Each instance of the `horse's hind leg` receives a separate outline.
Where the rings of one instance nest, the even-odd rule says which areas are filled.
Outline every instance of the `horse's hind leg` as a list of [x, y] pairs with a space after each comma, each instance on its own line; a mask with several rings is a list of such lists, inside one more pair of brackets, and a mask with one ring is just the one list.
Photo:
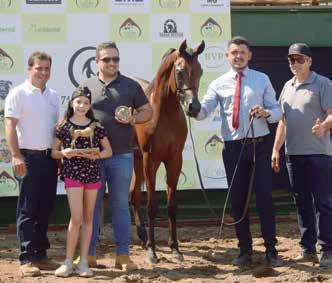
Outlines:
[[182, 154], [176, 158], [173, 158], [172, 160], [165, 163], [165, 166], [167, 174], [167, 203], [168, 215], [169, 239], [168, 243], [172, 251], [174, 258], [178, 261], [183, 261], [183, 255], [179, 250], [177, 238], [176, 216], [177, 212], [176, 191], [178, 180], [181, 172], [182, 162]]
[[157, 263], [158, 259], [156, 254], [155, 239], [154, 234], [155, 220], [158, 210], [158, 206], [155, 200], [155, 191], [156, 173], [159, 166], [161, 162], [159, 161], [153, 161], [149, 154], [145, 152], [144, 157], [144, 168], [145, 180], [147, 188], [147, 212], [149, 220], [148, 237], [148, 263]]
[[141, 187], [143, 179], [143, 166], [142, 157], [140, 153], [134, 152], [134, 170], [130, 189], [129, 200], [131, 204], [138, 236], [142, 243], [142, 247], [145, 248], [147, 243], [147, 232], [145, 226], [141, 209]]

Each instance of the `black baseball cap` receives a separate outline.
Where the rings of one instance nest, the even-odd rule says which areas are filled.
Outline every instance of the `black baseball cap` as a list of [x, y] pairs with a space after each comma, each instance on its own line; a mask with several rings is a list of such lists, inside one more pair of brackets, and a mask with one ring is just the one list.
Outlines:
[[307, 44], [303, 43], [294, 43], [289, 47], [288, 56], [295, 55], [299, 55], [311, 57], [311, 55], [312, 57], [310, 48]]
[[74, 91], [72, 95], [71, 100], [72, 100], [80, 96], [84, 96], [88, 98], [91, 104], [91, 92], [88, 87], [77, 87]]

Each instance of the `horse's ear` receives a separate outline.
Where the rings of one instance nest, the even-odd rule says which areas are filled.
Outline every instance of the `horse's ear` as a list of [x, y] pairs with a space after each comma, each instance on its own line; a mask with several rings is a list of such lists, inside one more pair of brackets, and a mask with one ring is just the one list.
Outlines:
[[185, 52], [187, 47], [186, 38], [181, 44], [179, 48], [179, 52], [182, 56]]
[[199, 55], [203, 52], [205, 48], [205, 43], [203, 39], [201, 43], [199, 46], [198, 46], [194, 52], [194, 54], [198, 56]]

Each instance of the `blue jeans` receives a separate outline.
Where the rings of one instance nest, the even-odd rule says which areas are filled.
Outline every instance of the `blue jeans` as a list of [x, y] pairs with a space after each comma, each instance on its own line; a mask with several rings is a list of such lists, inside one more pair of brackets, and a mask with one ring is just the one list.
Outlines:
[[17, 225], [17, 232], [20, 248], [19, 261], [23, 264], [29, 262], [35, 262], [47, 258], [46, 250], [50, 248], [50, 244], [47, 235], [49, 218], [53, 209], [56, 197], [57, 177], [57, 172], [55, 160], [48, 156], [42, 155], [36, 155], [24, 154], [27, 170], [27, 174], [23, 177], [16, 177], [19, 184], [19, 194], [16, 217]]
[[93, 226], [93, 230], [89, 250], [89, 255], [94, 256], [96, 255], [96, 245], [99, 237], [101, 205], [105, 191], [106, 185], [107, 184], [109, 195], [109, 201], [112, 211], [112, 222], [116, 247], [116, 255], [129, 255], [129, 249], [131, 234], [131, 221], [128, 197], [133, 168], [133, 153], [126, 153], [124, 154], [116, 154], [109, 158], [101, 160], [101, 166], [102, 186], [98, 192], [94, 213]]
[[325, 155], [292, 155], [287, 157], [287, 167], [289, 175], [291, 187], [297, 211], [298, 222], [301, 236], [300, 245], [304, 252], [316, 252], [315, 246], [318, 240], [323, 252], [332, 252], [332, 196], [329, 181], [329, 156]]
[[[271, 149], [269, 141], [269, 136], [264, 136], [261, 141], [256, 143], [256, 168], [254, 178], [254, 191], [256, 199], [256, 206], [258, 210], [260, 220], [262, 236], [264, 240], [264, 244], [267, 252], [272, 253], [276, 253], [275, 246], [277, 242], [276, 237], [275, 213], [273, 204], [272, 193], [272, 184], [271, 153]], [[231, 209], [234, 220], [238, 221], [241, 217], [243, 213], [248, 192], [250, 176], [252, 172], [253, 156], [253, 144], [246, 144], [244, 148], [243, 154], [238, 166], [237, 172], [230, 192]], [[238, 160], [240, 151], [243, 145], [239, 139], [234, 141], [226, 141], [223, 152], [223, 156], [228, 184], [230, 186], [232, 177], [234, 173], [236, 164]], [[235, 225], [236, 234], [238, 239], [238, 246], [242, 253], [252, 254], [252, 238], [249, 225], [249, 214], [247, 213], [244, 219], [239, 223]]]

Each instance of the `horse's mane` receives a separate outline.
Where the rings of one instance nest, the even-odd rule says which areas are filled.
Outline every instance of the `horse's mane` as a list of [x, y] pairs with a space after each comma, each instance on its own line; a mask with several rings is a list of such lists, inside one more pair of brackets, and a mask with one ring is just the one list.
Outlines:
[[161, 63], [155, 77], [147, 89], [146, 93], [150, 100], [151, 105], [153, 109], [153, 117], [150, 124], [153, 130], [155, 128], [159, 119], [161, 106], [162, 104], [163, 93], [167, 90], [168, 86], [168, 81], [170, 76], [173, 69], [174, 63], [178, 56], [178, 52], [173, 48], [171, 48], [163, 55]]

